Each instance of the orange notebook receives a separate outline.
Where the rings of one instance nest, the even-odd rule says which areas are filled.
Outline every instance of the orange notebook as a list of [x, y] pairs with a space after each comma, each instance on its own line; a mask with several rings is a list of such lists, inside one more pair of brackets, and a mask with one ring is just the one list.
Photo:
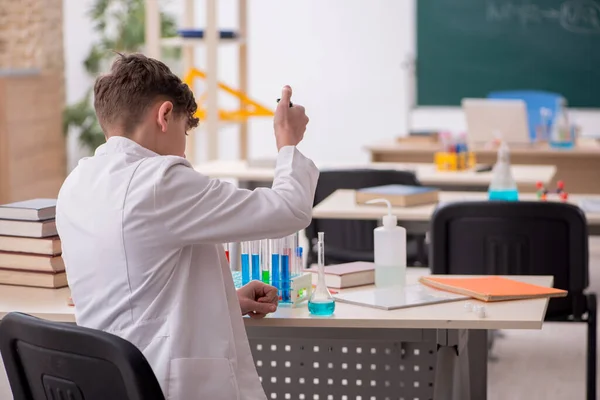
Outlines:
[[419, 279], [422, 284], [450, 292], [466, 295], [487, 302], [508, 300], [527, 299], [551, 297], [562, 297], [566, 296], [568, 292], [564, 290], [535, 285], [521, 282], [516, 280], [495, 276], [467, 278], [456, 278], [446, 277], [426, 276]]

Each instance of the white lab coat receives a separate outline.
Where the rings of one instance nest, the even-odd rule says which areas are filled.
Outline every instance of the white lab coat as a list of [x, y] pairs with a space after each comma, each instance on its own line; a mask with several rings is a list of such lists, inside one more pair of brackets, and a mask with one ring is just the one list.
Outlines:
[[279, 151], [273, 186], [252, 191], [239, 189], [230, 184], [208, 178], [195, 171], [186, 159], [174, 156], [161, 156], [124, 137], [112, 137], [91, 157], [83, 159], [67, 178], [58, 196], [56, 221], [63, 248], [63, 256], [75, 306], [76, 321], [80, 325], [106, 331], [121, 336], [141, 349], [155, 372], [167, 400], [266, 400], [254, 365], [236, 293], [222, 243], [286, 236], [309, 225], [318, 173], [317, 168], [294, 147], [284, 147]]

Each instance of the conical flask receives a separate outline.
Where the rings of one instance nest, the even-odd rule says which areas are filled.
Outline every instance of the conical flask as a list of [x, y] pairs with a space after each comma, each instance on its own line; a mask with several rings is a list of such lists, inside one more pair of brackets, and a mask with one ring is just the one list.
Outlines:
[[314, 315], [323, 316], [329, 316], [333, 314], [335, 309], [335, 301], [331, 295], [325, 283], [324, 264], [324, 233], [319, 231], [318, 236], [318, 282], [316, 288], [312, 294], [308, 304], [309, 312]]

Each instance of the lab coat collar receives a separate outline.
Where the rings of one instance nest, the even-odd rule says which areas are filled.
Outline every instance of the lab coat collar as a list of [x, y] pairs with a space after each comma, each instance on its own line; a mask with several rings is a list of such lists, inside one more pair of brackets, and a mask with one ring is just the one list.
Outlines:
[[102, 155], [107, 154], [122, 153], [136, 155], [142, 157], [155, 157], [160, 155], [140, 145], [136, 142], [123, 136], [112, 136], [107, 141], [107, 142], [97, 148], [94, 155]]

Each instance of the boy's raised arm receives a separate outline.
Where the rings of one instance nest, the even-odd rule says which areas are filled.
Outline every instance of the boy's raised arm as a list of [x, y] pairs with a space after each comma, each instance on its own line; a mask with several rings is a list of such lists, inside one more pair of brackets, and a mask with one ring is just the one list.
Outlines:
[[166, 229], [168, 238], [178, 245], [233, 242], [281, 237], [291, 234], [308, 226], [312, 217], [312, 207], [319, 173], [313, 162], [305, 157], [293, 146], [285, 146], [280, 149], [272, 188], [258, 188], [253, 191], [238, 188], [231, 184], [208, 178], [195, 171], [183, 160], [166, 168], [155, 189], [155, 207], [156, 217], [161, 219]]

